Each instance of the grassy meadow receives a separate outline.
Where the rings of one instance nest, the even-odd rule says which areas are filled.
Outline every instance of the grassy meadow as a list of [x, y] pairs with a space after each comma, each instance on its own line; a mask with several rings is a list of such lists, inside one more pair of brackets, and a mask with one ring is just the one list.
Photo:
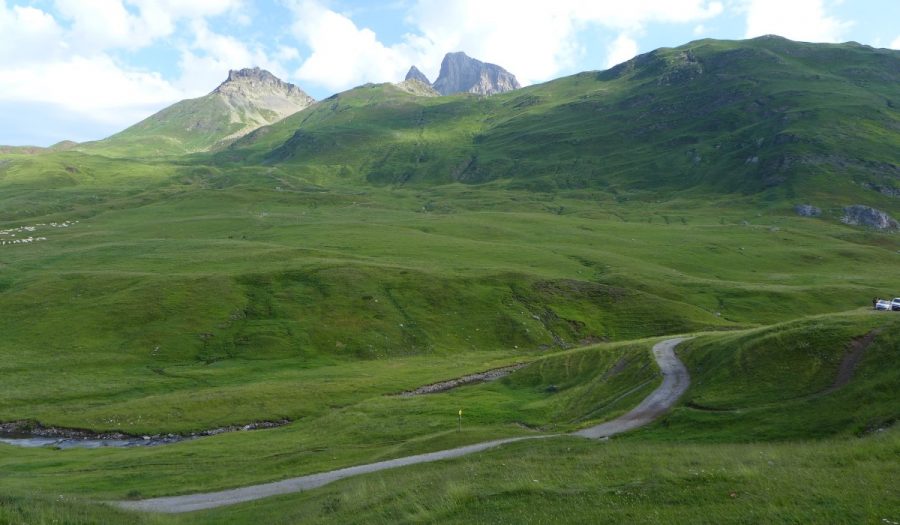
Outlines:
[[[675, 212], [671, 203], [614, 204], [486, 187], [477, 193], [461, 185], [429, 190], [278, 189], [275, 182], [235, 172], [230, 192], [184, 183], [180, 175], [134, 195], [122, 189], [100, 204], [84, 205], [76, 189], [64, 212], [12, 222], [9, 226], [78, 219], [73, 225], [46, 232], [47, 240], [2, 251], [4, 360], [0, 419], [34, 419], [44, 424], [137, 434], [181, 433], [264, 420], [290, 419], [293, 423], [278, 429], [231, 433], [154, 448], [93, 450], [22, 449], [0, 445], [0, 515], [12, 523], [49, 522], [62, 515], [83, 523], [122, 521], [124, 515], [91, 502], [229, 488], [513, 435], [565, 432], [624, 413], [655, 387], [659, 379], [648, 349], [662, 335], [701, 333], [680, 351], [696, 380], [683, 405], [655, 426], [615, 440], [622, 455], [663, 457], [683, 467], [693, 442], [727, 443], [751, 457], [756, 442], [825, 438], [827, 444], [758, 445], [764, 449], [834, 447], [836, 459], [848, 455], [848, 442], [870, 443], [866, 429], [888, 426], [898, 415], [893, 398], [897, 317], [864, 309], [871, 296], [900, 287], [894, 268], [898, 239], [782, 213], [708, 207]], [[458, 503], [425, 504], [426, 488], [400, 509], [392, 502], [406, 492], [370, 492], [368, 481], [348, 480], [304, 495], [209, 512], [183, 519], [242, 522], [248, 513], [267, 516], [318, 516], [320, 520], [493, 521], [491, 512], [508, 513], [506, 487], [496, 499], [472, 477], [450, 488], [417, 478], [442, 467], [415, 468], [409, 485], [458, 493]], [[518, 362], [533, 364], [500, 381], [409, 399], [390, 395], [429, 383]], [[821, 398], [804, 399], [829, 385], [849, 340], [883, 327], [850, 387]], [[486, 473], [518, 455], [505, 449], [450, 463], [452, 480], [484, 458]], [[573, 443], [582, 462], [604, 462], [609, 443]], [[560, 444], [516, 445], [533, 450], [528, 468], [539, 468]], [[518, 493], [523, 505], [533, 505], [561, 487]], [[362, 489], [371, 513], [338, 502]], [[615, 507], [608, 516], [654, 516], [650, 511]], [[721, 468], [722, 452], [695, 468]], [[588, 495], [604, 484], [583, 485], [575, 477], [571, 483]], [[463, 432], [455, 431], [457, 409], [466, 411]], [[871, 484], [891, 473], [875, 468]], [[666, 517], [685, 510], [658, 509]]]

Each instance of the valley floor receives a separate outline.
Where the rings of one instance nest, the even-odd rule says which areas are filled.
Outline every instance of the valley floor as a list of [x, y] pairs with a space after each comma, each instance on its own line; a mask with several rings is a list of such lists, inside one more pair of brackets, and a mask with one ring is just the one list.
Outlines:
[[[223, 192], [202, 182], [162, 180], [150, 189], [71, 188], [45, 193], [0, 187], [4, 230], [30, 226], [47, 241], [3, 246], [0, 255], [0, 358], [0, 421], [36, 420], [47, 425], [140, 435], [181, 434], [266, 420], [292, 422], [279, 428], [217, 435], [159, 447], [91, 450], [21, 449], [0, 444], [0, 523], [198, 523], [597, 522], [881, 522], [896, 519], [897, 438], [900, 315], [862, 308], [872, 297], [900, 287], [895, 265], [899, 239], [772, 209], [651, 202], [629, 203], [571, 195], [548, 196], [488, 186], [475, 193], [463, 185], [434, 189], [303, 188], [276, 170], [271, 177], [260, 172], [223, 174], [233, 185]], [[625, 415], [651, 393], [659, 382], [651, 347], [680, 333], [692, 336], [677, 349], [693, 380], [681, 401], [657, 422], [601, 443], [570, 437], [515, 442], [476, 455], [362, 475], [311, 490], [176, 516], [129, 512], [103, 504], [227, 490], [503, 439], [582, 431]], [[501, 379], [408, 398], [395, 394], [474, 373], [526, 363]]]

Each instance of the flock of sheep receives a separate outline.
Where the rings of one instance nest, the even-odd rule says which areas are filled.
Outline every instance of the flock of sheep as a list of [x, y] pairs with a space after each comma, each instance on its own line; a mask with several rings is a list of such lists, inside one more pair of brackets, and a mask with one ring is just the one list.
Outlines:
[[63, 228], [67, 228], [79, 222], [80, 221], [64, 221], [60, 223], [52, 222], [48, 224], [42, 223], [31, 226], [23, 226], [15, 228], [0, 230], [0, 246], [10, 245], [25, 244], [47, 240], [47, 238], [42, 236], [34, 236], [30, 235], [26, 237], [17, 237], [17, 234], [30, 233], [37, 231], [40, 227]]

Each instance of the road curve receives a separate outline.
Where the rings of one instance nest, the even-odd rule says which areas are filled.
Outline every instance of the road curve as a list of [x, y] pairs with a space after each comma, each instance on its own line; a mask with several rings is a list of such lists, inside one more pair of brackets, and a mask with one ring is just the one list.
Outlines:
[[[128, 510], [168, 513], [181, 513], [230, 505], [277, 495], [306, 491], [348, 477], [416, 464], [431, 462], [459, 457], [518, 441], [550, 438], [556, 435], [544, 435], [499, 439], [451, 449], [406, 457], [287, 479], [280, 481], [221, 491], [132, 501], [110, 502], [116, 506]], [[663, 382], [636, 407], [625, 415], [607, 422], [572, 433], [572, 435], [595, 439], [611, 436], [648, 424], [670, 409], [686, 390], [690, 381], [688, 371], [675, 355], [674, 348], [685, 338], [677, 338], [660, 342], [653, 347], [653, 353], [663, 375]]]
[[636, 407], [624, 415], [604, 423], [572, 433], [572, 435], [595, 439], [606, 437], [625, 432], [648, 424], [669, 410], [687, 389], [690, 383], [690, 379], [687, 369], [674, 353], [674, 348], [686, 338], [678, 338], [666, 340], [655, 345], [652, 350], [656, 361], [663, 375], [663, 382]]

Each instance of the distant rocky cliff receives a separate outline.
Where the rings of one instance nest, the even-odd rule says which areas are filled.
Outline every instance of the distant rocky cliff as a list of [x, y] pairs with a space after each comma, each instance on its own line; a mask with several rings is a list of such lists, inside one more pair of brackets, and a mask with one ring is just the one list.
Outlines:
[[431, 84], [428, 79], [416, 66], [412, 66], [406, 76], [406, 81], [415, 80], [432, 87], [442, 95], [447, 95], [459, 93], [471, 93], [481, 95], [490, 95], [510, 91], [522, 87], [514, 75], [498, 65], [482, 62], [468, 56], [463, 52], [447, 53], [442, 62], [439, 75], [435, 82]]
[[409, 69], [404, 80], [406, 81], [413, 80], [419, 81], [428, 86], [432, 85], [429, 79], [414, 65]]

